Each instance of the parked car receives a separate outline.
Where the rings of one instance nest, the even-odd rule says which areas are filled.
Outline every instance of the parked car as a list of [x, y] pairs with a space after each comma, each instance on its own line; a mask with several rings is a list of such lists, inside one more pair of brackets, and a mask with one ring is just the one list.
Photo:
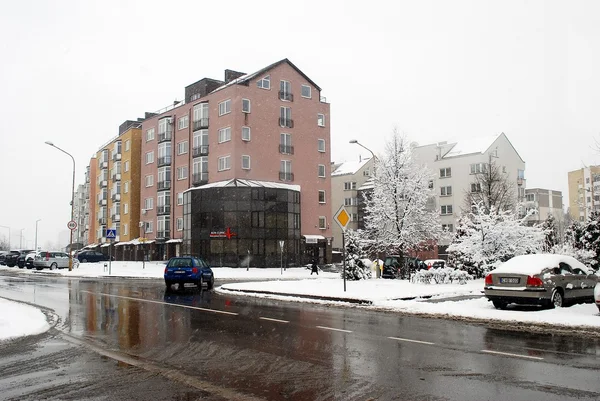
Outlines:
[[107, 255], [106, 257], [103, 253], [95, 251], [89, 250], [84, 250], [86, 251], [81, 251], [76, 254], [76, 258], [77, 258], [79, 262], [83, 263], [92, 262], [97, 262], [108, 261], [109, 259]]
[[39, 251], [33, 261], [33, 265], [37, 270], [41, 270], [45, 268], [49, 268], [50, 270], [54, 270], [58, 268], [68, 268], [69, 264], [69, 256], [67, 253], [59, 251]]
[[22, 254], [23, 256], [23, 263], [22, 267], [24, 267], [24, 258], [27, 253], [31, 252], [31, 250], [12, 250], [6, 255], [5, 260], [6, 266], [11, 267], [17, 266], [18, 264], [19, 258]]
[[395, 278], [404, 278], [408, 279], [411, 273], [419, 270], [427, 268], [423, 261], [414, 257], [403, 257], [399, 255], [389, 255], [385, 258], [381, 278], [397, 279]]
[[17, 266], [20, 268], [24, 268], [26, 263], [26, 256], [30, 253], [35, 251], [32, 250], [21, 250], [19, 255], [17, 258]]
[[597, 283], [594, 292], [594, 296], [596, 305], [600, 312], [600, 283]]
[[32, 251], [25, 256], [25, 267], [28, 269], [30, 269], [34, 267], [33, 263], [35, 256], [40, 252], [36, 251]]
[[534, 304], [552, 307], [560, 307], [577, 302], [593, 302], [594, 296], [594, 288], [598, 282], [598, 276], [594, 275], [585, 265], [570, 256], [553, 254], [534, 254], [514, 257], [506, 262], [486, 276], [484, 288], [485, 296], [499, 309], [504, 309], [509, 303], [526, 304]]
[[8, 251], [0, 251], [0, 265], [5, 265], [5, 258], [8, 253]]
[[165, 282], [168, 292], [171, 288], [172, 284], [179, 283], [179, 288], [183, 288], [187, 282], [197, 285], [199, 289], [206, 283], [208, 289], [212, 289], [214, 285], [214, 274], [208, 263], [206, 263], [201, 257], [188, 256], [172, 257], [165, 266], [164, 275]]
[[429, 260], [425, 260], [424, 263], [427, 269], [434, 268], [444, 268], [446, 265], [447, 264], [445, 260], [441, 259], [427, 259]]

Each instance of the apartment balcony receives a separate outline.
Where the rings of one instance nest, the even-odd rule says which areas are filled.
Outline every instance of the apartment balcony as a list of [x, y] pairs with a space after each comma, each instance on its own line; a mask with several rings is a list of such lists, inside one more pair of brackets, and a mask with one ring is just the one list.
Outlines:
[[107, 218], [105, 217], [102, 217], [98, 218], [98, 223], [101, 225], [106, 225], [107, 223]]
[[113, 202], [117, 202], [121, 200], [121, 194], [119, 193], [114, 193], [111, 195], [111, 199]]
[[521, 178], [517, 178], [517, 184], [518, 186], [522, 186], [525, 182], [525, 179]]
[[192, 157], [196, 157], [207, 156], [209, 153], [209, 146], [207, 145], [201, 145], [193, 148], [192, 153]]
[[165, 239], [169, 239], [170, 237], [170, 230], [161, 230], [156, 232], [156, 238]]
[[106, 180], [103, 180], [99, 181], [99, 186], [103, 188], [106, 188], [108, 185], [108, 181]]
[[157, 190], [161, 191], [162, 190], [169, 190], [171, 187], [171, 180], [165, 180], [163, 181], [158, 181], [157, 184]]
[[281, 91], [279, 91], [279, 98], [280, 100], [289, 101], [293, 101], [293, 94], [289, 92]]
[[162, 167], [171, 165], [171, 156], [166, 156], [162, 157], [159, 157], [157, 161], [157, 165], [158, 167]]
[[158, 136], [158, 143], [167, 142], [167, 141], [171, 141], [172, 137], [172, 131], [165, 131], [167, 132], [159, 133]]
[[122, 157], [122, 155], [119, 151], [119, 153], [114, 153], [112, 157], [112, 160], [115, 161], [121, 161]]
[[279, 179], [282, 181], [292, 181], [294, 180], [294, 176], [293, 173], [287, 172], [281, 172], [280, 170], [279, 175]]
[[293, 155], [294, 153], [294, 148], [293, 146], [285, 145], [281, 145], [280, 143], [279, 148], [279, 152], [282, 154], [288, 154]]
[[91, 194], [87, 193], [85, 195], [85, 200], [89, 200], [90, 199], [90, 195]]
[[112, 181], [114, 182], [121, 181], [121, 173], [116, 173], [112, 175]]
[[200, 118], [199, 120], [193, 121], [193, 130], [195, 131], [201, 129], [205, 129], [209, 127], [209, 118]]
[[120, 214], [112, 214], [111, 217], [112, 222], [119, 222], [120, 220]]
[[202, 172], [198, 173], [194, 173], [192, 177], [192, 183], [195, 187], [196, 186], [204, 185], [208, 183], [208, 172]]
[[107, 199], [105, 198], [100, 198], [98, 201], [98, 205], [102, 206], [106, 206], [107, 204]]
[[158, 206], [157, 207], [157, 215], [169, 215], [171, 210], [171, 206], [169, 205], [160, 205]]
[[279, 120], [279, 125], [282, 127], [293, 128], [294, 124], [292, 119], [284, 118], [280, 117]]
[[108, 169], [108, 161], [104, 161], [99, 163], [99, 168], [102, 169]]

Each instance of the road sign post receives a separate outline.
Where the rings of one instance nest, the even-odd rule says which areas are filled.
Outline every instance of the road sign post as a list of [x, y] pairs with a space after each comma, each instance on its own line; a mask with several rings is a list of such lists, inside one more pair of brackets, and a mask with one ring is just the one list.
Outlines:
[[111, 275], [111, 271], [112, 253], [112, 247], [116, 238], [116, 229], [106, 229], [106, 234], [105, 236], [108, 241], [109, 239], [109, 276]]
[[343, 274], [344, 292], [346, 292], [346, 263], [345, 258], [346, 254], [345, 243], [345, 233], [347, 226], [350, 221], [350, 217], [349, 213], [345, 209], [343, 204], [339, 209], [334, 216], [334, 221], [339, 225], [342, 230], [342, 238], [343, 260]]
[[283, 250], [285, 242], [284, 240], [280, 240], [279, 242], [280, 250], [280, 262], [281, 274], [283, 274]]

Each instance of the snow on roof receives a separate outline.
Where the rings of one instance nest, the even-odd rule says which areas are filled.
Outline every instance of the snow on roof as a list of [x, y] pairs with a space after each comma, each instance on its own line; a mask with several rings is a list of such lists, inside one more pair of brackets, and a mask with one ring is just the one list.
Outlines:
[[496, 134], [490, 136], [461, 140], [455, 143], [455, 145], [442, 157], [444, 158], [460, 156], [470, 154], [478, 153], [482, 153], [486, 152], [493, 143], [501, 134]]
[[366, 158], [359, 161], [350, 161], [341, 163], [331, 174], [331, 176], [339, 176], [344, 175], [355, 174], [365, 165], [372, 159], [370, 158]]
[[374, 187], [374, 183], [373, 178], [369, 178], [365, 183], [358, 188], [358, 191], [368, 190], [369, 189], [373, 189]]
[[165, 242], [168, 243], [181, 243], [184, 241], [181, 239], [169, 239], [169, 240]]
[[542, 269], [557, 267], [562, 262], [567, 264], [574, 268], [579, 268], [584, 271], [588, 271], [587, 267], [582, 263], [570, 256], [555, 254], [531, 254], [529, 255], [523, 255], [514, 257], [501, 265], [490, 273], [498, 273], [521, 274], [531, 276], [541, 273]]
[[239, 179], [231, 179], [212, 183], [189, 189], [184, 192], [211, 188], [226, 187], [260, 187], [267, 188], [286, 189], [300, 192], [300, 186], [275, 182], [262, 181]]

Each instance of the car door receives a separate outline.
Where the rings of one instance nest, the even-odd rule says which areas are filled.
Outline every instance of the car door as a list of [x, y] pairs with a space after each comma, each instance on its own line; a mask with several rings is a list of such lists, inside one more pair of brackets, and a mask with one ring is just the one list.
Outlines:
[[579, 293], [580, 284], [579, 277], [573, 273], [571, 266], [564, 262], [560, 262], [559, 265], [560, 274], [556, 280], [561, 282], [556, 284], [563, 288], [564, 292], [564, 298], [571, 300], [577, 298]]
[[69, 258], [68, 254], [64, 253], [59, 253], [57, 254], [58, 258], [58, 264], [59, 268], [68, 268], [69, 262]]
[[572, 270], [577, 276], [580, 284], [578, 291], [578, 297], [581, 298], [593, 299], [594, 288], [596, 284], [596, 280], [595, 280], [593, 275], [588, 275], [588, 273], [579, 268], [576, 268]]

